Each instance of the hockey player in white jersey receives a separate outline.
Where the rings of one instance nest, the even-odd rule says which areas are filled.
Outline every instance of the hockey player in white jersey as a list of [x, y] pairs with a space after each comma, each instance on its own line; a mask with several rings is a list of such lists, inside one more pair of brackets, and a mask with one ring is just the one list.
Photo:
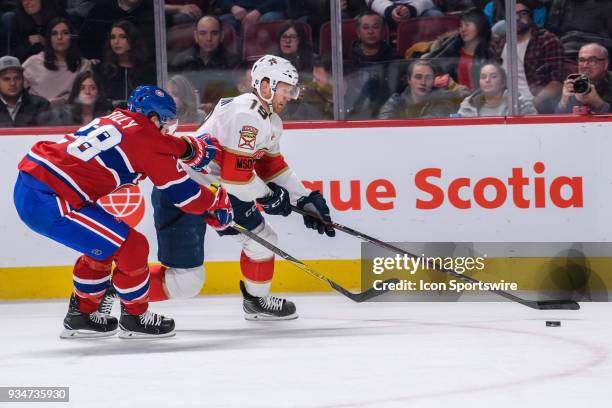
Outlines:
[[[287, 216], [291, 213], [290, 203], [330, 221], [329, 208], [320, 192], [307, 190], [284, 160], [279, 144], [283, 129], [282, 122], [278, 114], [283, 111], [289, 101], [299, 96], [298, 73], [290, 62], [277, 56], [267, 55], [255, 62], [252, 68], [252, 91], [233, 98], [221, 99], [213, 111], [197, 131], [196, 136], [206, 138], [213, 136], [219, 140], [221, 150], [206, 170], [187, 168], [189, 175], [200, 184], [221, 183], [230, 195], [235, 221], [271, 243], [277, 244], [277, 235], [258, 210], [256, 201], [267, 214]], [[159, 192], [154, 191], [152, 197], [161, 268], [151, 267], [150, 301], [197, 296], [205, 281], [203, 245], [205, 226], [201, 218], [182, 213]], [[245, 318], [249, 320], [285, 320], [297, 318], [296, 307], [291, 301], [269, 295], [274, 269], [274, 253], [231, 228], [219, 231], [219, 235], [231, 235], [241, 243], [240, 267], [244, 279], [240, 281]], [[304, 217], [305, 225], [331, 237], [335, 236], [335, 231], [313, 217]]]

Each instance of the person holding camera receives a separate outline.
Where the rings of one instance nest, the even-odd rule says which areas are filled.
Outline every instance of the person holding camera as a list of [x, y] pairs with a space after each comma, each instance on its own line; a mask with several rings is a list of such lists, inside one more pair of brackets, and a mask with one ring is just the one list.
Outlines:
[[575, 107], [583, 107], [594, 113], [610, 113], [612, 104], [612, 72], [608, 71], [609, 62], [607, 49], [601, 45], [596, 43], [592, 43], [582, 46], [579, 51], [578, 64], [578, 73], [569, 75], [567, 79], [564, 81], [561, 99], [556, 109], [556, 113], [573, 113]]

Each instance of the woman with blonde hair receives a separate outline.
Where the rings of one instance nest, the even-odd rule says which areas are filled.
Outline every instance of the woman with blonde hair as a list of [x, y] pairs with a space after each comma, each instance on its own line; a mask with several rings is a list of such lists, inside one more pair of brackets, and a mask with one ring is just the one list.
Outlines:
[[181, 75], [175, 75], [168, 81], [168, 91], [176, 103], [177, 109], [177, 116], [180, 123], [193, 123], [200, 124], [204, 120], [206, 113], [198, 108], [199, 104], [199, 97], [190, 81], [185, 77]]

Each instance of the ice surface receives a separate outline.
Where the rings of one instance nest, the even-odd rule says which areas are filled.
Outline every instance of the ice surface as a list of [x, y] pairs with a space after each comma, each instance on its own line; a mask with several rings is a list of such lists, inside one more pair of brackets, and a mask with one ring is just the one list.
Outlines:
[[[45, 407], [249, 407], [349, 407], [471, 407], [584, 407], [607, 406], [612, 402], [612, 305], [605, 303], [584, 303], [580, 311], [535, 311], [513, 303], [377, 303], [355, 304], [336, 294], [292, 295], [301, 318], [283, 322], [247, 322], [242, 318], [241, 299], [235, 296], [213, 296], [154, 304], [151, 309], [176, 318], [178, 334], [173, 339], [145, 340], [122, 340], [115, 338], [92, 340], [60, 340], [61, 323], [67, 308], [67, 301], [35, 302], [0, 302], [0, 317], [4, 328], [0, 348], [0, 386], [69, 386], [71, 403], [44, 403]], [[545, 320], [562, 320], [559, 328], [545, 327]], [[1, 404], [0, 406], [38, 407], [42, 404]]]

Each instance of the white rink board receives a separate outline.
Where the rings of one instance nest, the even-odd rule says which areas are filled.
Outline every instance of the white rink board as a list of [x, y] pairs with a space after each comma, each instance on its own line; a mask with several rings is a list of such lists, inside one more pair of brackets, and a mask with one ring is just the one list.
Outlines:
[[[321, 129], [286, 130], [281, 145], [288, 163], [304, 181], [323, 181], [325, 196], [330, 200], [330, 182], [339, 183], [342, 199], [348, 200], [351, 181], [360, 184], [361, 210], [331, 211], [338, 222], [388, 241], [484, 241], [600, 242], [612, 240], [612, 217], [609, 212], [612, 201], [612, 163], [608, 155], [612, 148], [612, 122], [597, 123], [418, 127]], [[5, 176], [0, 181], [0, 191], [5, 198], [0, 203], [2, 214], [0, 221], [0, 267], [69, 265], [74, 262], [76, 253], [28, 230], [18, 218], [12, 203], [12, 190], [18, 161], [37, 140], [57, 140], [61, 136], [1, 136], [0, 141], [0, 168]], [[495, 209], [483, 209], [472, 201], [471, 209], [459, 209], [451, 205], [447, 197], [439, 208], [427, 210], [416, 208], [416, 199], [429, 200], [431, 196], [415, 187], [415, 174], [426, 168], [440, 168], [443, 178], [431, 182], [446, 190], [451, 181], [460, 177], [470, 177], [472, 188], [460, 190], [460, 198], [468, 199], [477, 180], [492, 176], [507, 183], [513, 168], [522, 168], [523, 176], [529, 178], [529, 186], [524, 188], [524, 198], [531, 201], [530, 208], [519, 208], [513, 203], [511, 187], [505, 204]], [[280, 246], [301, 259], [358, 259], [360, 250], [359, 240], [340, 234], [332, 241], [304, 228], [300, 217], [292, 215], [287, 218], [273, 217], [272, 222], [281, 237]], [[543, 177], [547, 189], [556, 177], [580, 177], [582, 184], [582, 208], [561, 208], [554, 206], [547, 192], [545, 208], [534, 208], [534, 178]], [[373, 209], [366, 198], [366, 186], [378, 179], [385, 179], [395, 187], [396, 197], [381, 202], [393, 201], [393, 209], [385, 210]], [[221, 240], [210, 232], [206, 242], [207, 260], [238, 260], [238, 246], [230, 239]], [[148, 200], [144, 219], [137, 228], [149, 238], [151, 250], [150, 261], [156, 261], [156, 248], [151, 209]], [[539, 161], [547, 168], [538, 176], [532, 167]], [[142, 189], [146, 198], [150, 194], [150, 184], [146, 182]], [[560, 194], [567, 199], [570, 192], [566, 187]], [[484, 195], [491, 199], [490, 189]]]

